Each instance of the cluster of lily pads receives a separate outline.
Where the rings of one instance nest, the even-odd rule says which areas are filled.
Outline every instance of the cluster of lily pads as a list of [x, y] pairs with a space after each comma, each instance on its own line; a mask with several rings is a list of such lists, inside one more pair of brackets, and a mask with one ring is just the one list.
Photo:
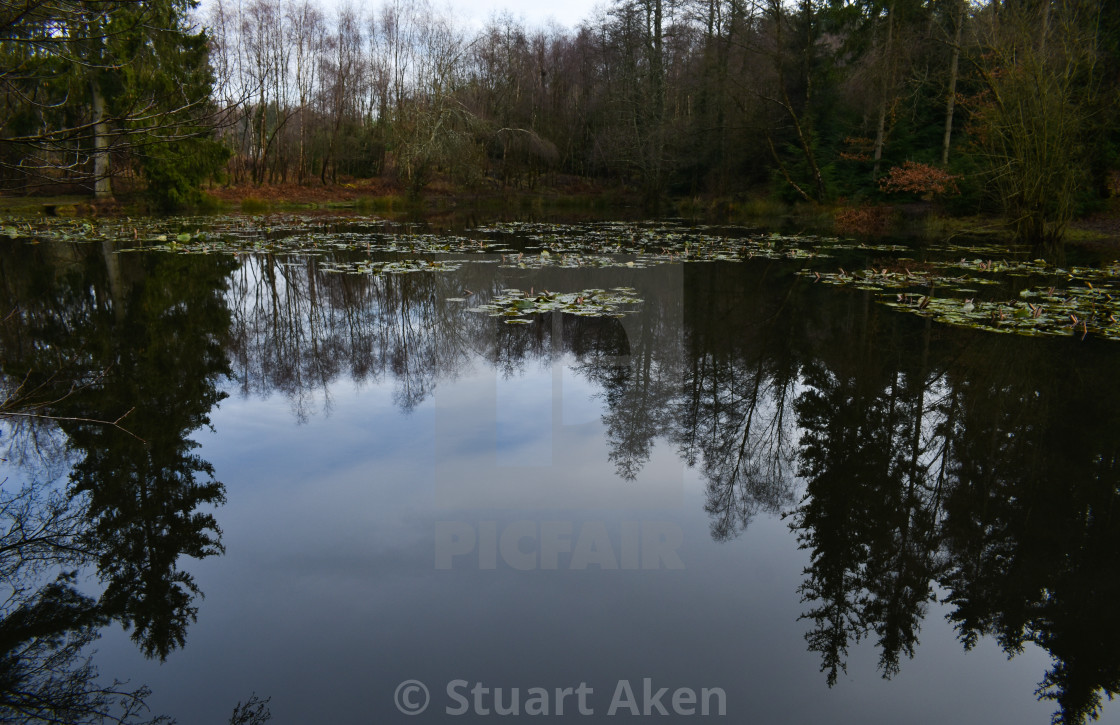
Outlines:
[[335, 231], [305, 232], [280, 236], [246, 236], [217, 233], [210, 231], [179, 235], [170, 241], [163, 235], [155, 239], [157, 243], [127, 248], [120, 251], [158, 251], [184, 254], [243, 253], [264, 253], [310, 255], [338, 252], [352, 252], [410, 254], [448, 254], [514, 252], [511, 248], [496, 243], [456, 236], [399, 232], [341, 232]]
[[[5, 220], [0, 230], [3, 236], [12, 239], [26, 238], [34, 240], [47, 239], [55, 241], [96, 241], [105, 239], [103, 226], [86, 219], [53, 219], [48, 223], [44, 223], [40, 220], [33, 221], [21, 220]], [[125, 230], [113, 224], [113, 238], [119, 237]]]
[[[371, 220], [349, 220], [346, 227], [325, 229], [272, 226], [256, 230], [229, 224], [213, 224], [204, 231], [161, 234], [138, 239], [127, 251], [158, 251], [184, 254], [245, 253], [321, 254], [352, 250], [372, 254], [499, 254], [505, 267], [528, 269], [548, 267], [646, 267], [670, 262], [737, 261], [758, 257], [776, 259], [808, 259], [828, 257], [831, 250], [856, 248], [837, 239], [770, 234], [766, 235], [716, 234], [670, 224], [648, 225], [589, 224], [565, 226], [551, 225], [511, 225], [476, 229], [471, 236], [425, 233]], [[487, 235], [509, 235], [509, 239], [488, 239]]]
[[22, 239], [34, 242], [49, 241], [74, 243], [112, 241], [121, 244], [154, 245], [187, 243], [206, 234], [202, 229], [209, 229], [217, 220], [221, 220], [217, 225], [228, 227], [231, 231], [236, 228], [247, 230], [252, 226], [241, 219], [240, 224], [232, 217], [170, 217], [158, 219], [136, 220], [126, 217], [82, 218], [47, 217], [7, 219], [3, 223], [2, 234], [11, 239]]
[[395, 274], [404, 274], [417, 272], [452, 271], [459, 270], [462, 260], [450, 261], [419, 259], [400, 259], [402, 260], [382, 261], [366, 260], [345, 262], [341, 261], [333, 261], [321, 262], [317, 267], [322, 271], [332, 273], [340, 273], [370, 275]]
[[688, 262], [737, 261], [754, 258], [805, 260], [830, 257], [829, 251], [855, 247], [836, 238], [799, 235], [763, 234], [747, 234], [738, 229], [729, 230], [712, 227], [686, 227], [670, 223], [649, 224], [593, 223], [560, 227], [537, 223], [504, 223], [478, 228], [477, 233], [515, 235], [528, 241], [517, 255], [503, 255], [503, 265], [520, 268], [567, 267], [621, 267], [642, 268], [660, 264]]
[[[561, 293], [531, 290], [527, 292], [516, 289], [505, 289], [488, 303], [469, 308], [471, 312], [484, 313], [492, 317], [502, 317], [507, 324], [530, 324], [534, 315], [554, 311], [582, 316], [605, 317], [620, 317], [637, 311], [637, 306], [642, 302], [635, 289], [628, 287], [616, 287], [609, 290], [599, 289], [588, 289], [577, 292]], [[464, 301], [463, 298], [451, 298], [451, 301]]]
[[1013, 333], [1031, 336], [1076, 334], [1083, 337], [1089, 332], [1111, 339], [1120, 339], [1120, 327], [1116, 326], [1115, 310], [1081, 308], [1072, 298], [1046, 297], [1047, 304], [1009, 300], [988, 302], [954, 298], [899, 295], [897, 301], [884, 301], [888, 306], [915, 312], [948, 324], [969, 327], [981, 327], [996, 332]]
[[[822, 283], [873, 291], [889, 306], [952, 324], [1022, 334], [1093, 334], [1119, 340], [1120, 267], [1054, 269], [1041, 260], [1016, 259], [1010, 248], [994, 244], [936, 243], [925, 248], [928, 259], [919, 262], [903, 256], [912, 250], [902, 245], [861, 243], [832, 237], [751, 232], [744, 229], [662, 222], [595, 222], [576, 224], [517, 222], [490, 224], [460, 235], [423, 232], [420, 227], [377, 218], [286, 214], [253, 217], [236, 215], [135, 220], [127, 218], [6, 220], [0, 224], [2, 235], [11, 239], [52, 240], [70, 242], [115, 241], [120, 251], [207, 254], [265, 253], [323, 257], [319, 267], [328, 272], [374, 275], [455, 270], [476, 255], [512, 269], [599, 267], [641, 268], [664, 264], [762, 259], [789, 260], [803, 265], [799, 273]], [[561, 309], [577, 314], [624, 314], [617, 305], [637, 301], [625, 298], [625, 290], [547, 296], [509, 293], [478, 309], [518, 320], [531, 312]], [[891, 261], [849, 272], [836, 263], [842, 253], [848, 256], [887, 255]], [[357, 260], [335, 253], [364, 253]]]
[[[832, 251], [862, 247], [833, 237], [769, 234], [745, 234], [743, 230], [712, 227], [689, 227], [674, 223], [588, 223], [569, 225], [533, 223], [510, 223], [478, 227], [468, 236], [418, 232], [416, 227], [372, 217], [338, 218], [291, 214], [262, 217], [229, 216], [169, 218], [141, 221], [125, 218], [82, 220], [43, 218], [7, 224], [2, 228], [11, 238], [24, 237], [38, 241], [116, 241], [122, 251], [191, 254], [271, 253], [308, 255], [345, 251], [418, 255], [487, 253], [502, 255], [504, 265], [520, 268], [561, 267], [646, 267], [656, 264], [704, 261], [737, 261], [756, 257], [806, 260], [829, 257]], [[904, 247], [878, 245], [877, 250], [900, 250]]]
[[[1086, 335], [1090, 333], [1107, 339], [1120, 340], [1120, 265], [1114, 264], [1104, 267], [1048, 268], [1042, 260], [1026, 261], [963, 260], [959, 262], [934, 264], [926, 263], [927, 272], [915, 273], [904, 267], [902, 271], [871, 268], [848, 273], [844, 270], [823, 273], [811, 270], [801, 270], [800, 274], [810, 277], [815, 281], [878, 292], [882, 302], [890, 307], [929, 317], [948, 324], [1025, 335]], [[1011, 277], [1049, 277], [1054, 284], [1036, 284], [1023, 287], [1016, 296], [990, 295], [992, 299], [982, 299], [977, 287], [1000, 284], [990, 275], [995, 273]], [[965, 269], [963, 274], [950, 273]]]

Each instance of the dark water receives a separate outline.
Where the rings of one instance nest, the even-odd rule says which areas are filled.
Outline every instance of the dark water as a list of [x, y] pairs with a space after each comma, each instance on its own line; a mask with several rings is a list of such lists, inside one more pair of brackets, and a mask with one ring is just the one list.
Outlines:
[[[9, 593], [0, 624], [0, 680], [7, 703], [26, 689], [57, 693], [38, 667], [74, 674], [90, 650], [104, 686], [116, 678], [152, 688], [147, 704], [185, 724], [225, 722], [236, 702], [266, 696], [275, 723], [487, 722], [506, 709], [559, 721], [606, 722], [622, 718], [743, 722], [1047, 722], [1054, 712], [1076, 723], [1103, 701], [1102, 720], [1119, 721], [1106, 696], [1120, 688], [1120, 632], [1114, 614], [1120, 594], [1120, 346], [1091, 338], [1029, 339], [953, 328], [881, 307], [870, 292], [816, 286], [783, 261], [662, 265], [645, 269], [502, 269], [482, 258], [453, 272], [374, 277], [325, 273], [322, 257], [122, 255], [107, 245], [10, 243], [1, 250], [4, 397], [52, 420], [9, 416], [3, 428], [4, 521], [0, 565]], [[509, 325], [466, 308], [501, 288], [572, 290], [633, 286], [644, 301], [638, 313], [619, 319], [545, 313], [529, 325]], [[426, 685], [428, 709], [410, 718], [397, 709], [426, 699], [410, 679]], [[23, 538], [32, 521], [53, 537]]]

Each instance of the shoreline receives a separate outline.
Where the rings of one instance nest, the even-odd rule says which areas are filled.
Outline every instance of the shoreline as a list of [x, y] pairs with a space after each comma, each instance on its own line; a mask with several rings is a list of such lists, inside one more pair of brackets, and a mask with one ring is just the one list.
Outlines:
[[[24, 216], [95, 217], [229, 213], [264, 214], [301, 212], [369, 214], [432, 220], [462, 215], [539, 213], [546, 215], [616, 214], [632, 218], [666, 216], [691, 218], [712, 223], [758, 225], [863, 237], [1006, 237], [1009, 233], [1001, 217], [980, 215], [954, 216], [931, 201], [895, 201], [883, 203], [791, 204], [762, 195], [665, 197], [656, 210], [644, 205], [640, 194], [632, 188], [555, 175], [530, 188], [500, 188], [496, 182], [487, 188], [460, 188], [442, 179], [435, 180], [418, 196], [410, 196], [401, 185], [381, 179], [348, 180], [327, 186], [319, 183], [216, 186], [202, 189], [203, 201], [193, 206], [170, 212], [153, 209], [141, 194], [129, 191], [112, 200], [98, 201], [86, 195], [0, 196], [0, 215]], [[1112, 202], [1107, 210], [1097, 211], [1069, 223], [1065, 239], [1066, 245], [1100, 251], [1120, 250], [1120, 203]]]

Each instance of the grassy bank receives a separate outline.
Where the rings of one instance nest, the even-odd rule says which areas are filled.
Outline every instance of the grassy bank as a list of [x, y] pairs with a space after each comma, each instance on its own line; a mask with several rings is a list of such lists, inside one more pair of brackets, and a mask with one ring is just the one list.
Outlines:
[[[786, 203], [767, 195], [703, 196], [663, 199], [658, 209], [649, 209], [634, 189], [562, 175], [543, 176], [534, 188], [503, 188], [495, 183], [485, 187], [465, 187], [437, 178], [417, 196], [392, 180], [372, 179], [326, 183], [220, 186], [205, 187], [201, 203], [185, 212], [240, 212], [250, 214], [309, 211], [352, 213], [421, 220], [537, 215], [548, 216], [677, 216], [708, 223], [728, 223], [778, 230], [863, 237], [951, 238], [1006, 237], [1010, 229], [997, 217], [953, 215], [932, 201], [888, 204], [832, 204]], [[0, 213], [18, 215], [48, 215], [71, 217], [160, 213], [136, 192], [108, 202], [92, 202], [88, 196], [0, 197]], [[1071, 224], [1065, 238], [1070, 245], [1120, 249], [1120, 204], [1116, 199], [1107, 209]]]

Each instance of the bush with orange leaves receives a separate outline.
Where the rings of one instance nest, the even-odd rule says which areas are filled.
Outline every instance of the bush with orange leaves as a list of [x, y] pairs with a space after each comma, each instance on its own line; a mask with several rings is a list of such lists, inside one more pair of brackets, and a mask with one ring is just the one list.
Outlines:
[[886, 176], [879, 180], [881, 190], [890, 193], [905, 192], [921, 194], [926, 200], [935, 196], [960, 193], [955, 181], [955, 176], [941, 169], [925, 164], [909, 161], [905, 161], [901, 167], [892, 167]]

